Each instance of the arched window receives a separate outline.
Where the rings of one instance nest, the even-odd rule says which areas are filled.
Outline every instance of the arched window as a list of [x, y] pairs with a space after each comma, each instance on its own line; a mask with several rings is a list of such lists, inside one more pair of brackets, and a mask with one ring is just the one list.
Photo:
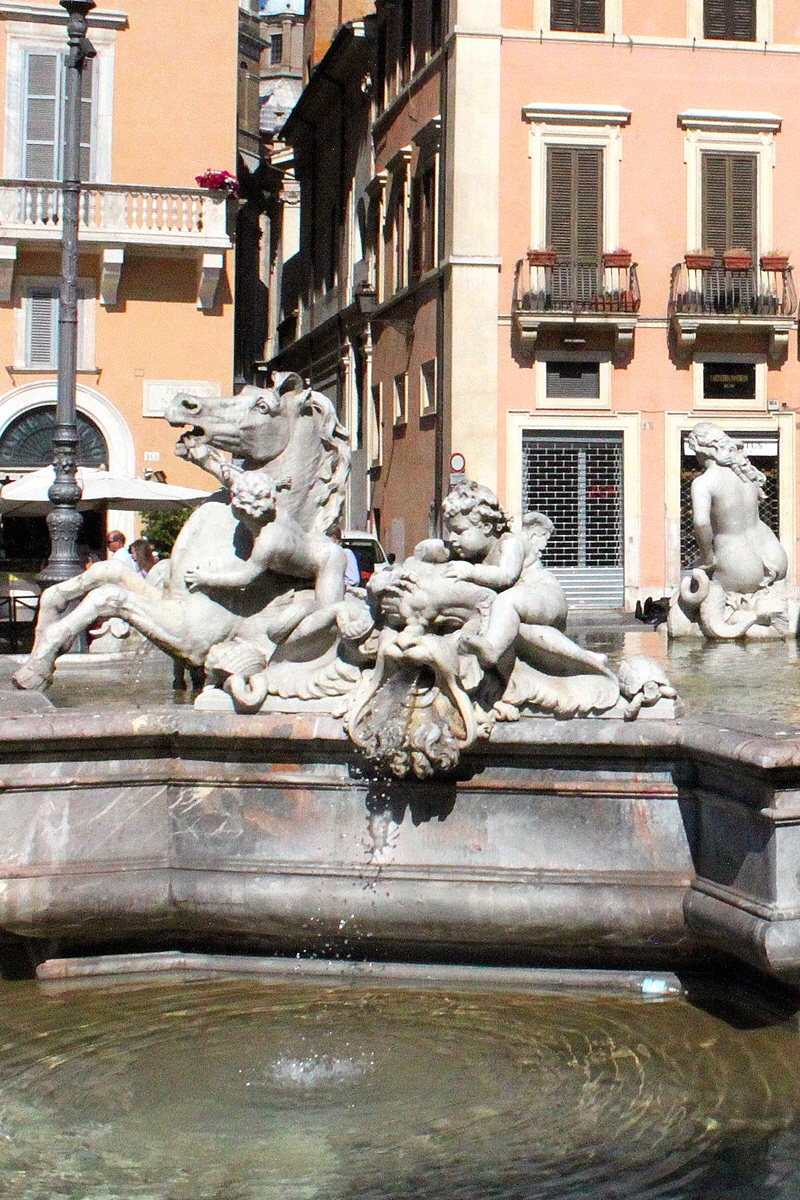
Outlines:
[[[24, 412], [11, 421], [0, 438], [0, 469], [32, 469], [52, 464], [52, 440], [56, 422], [56, 406], [36, 406]], [[104, 437], [94, 422], [78, 411], [77, 416], [78, 444], [78, 465], [94, 467], [107, 466], [109, 461], [108, 447]]]

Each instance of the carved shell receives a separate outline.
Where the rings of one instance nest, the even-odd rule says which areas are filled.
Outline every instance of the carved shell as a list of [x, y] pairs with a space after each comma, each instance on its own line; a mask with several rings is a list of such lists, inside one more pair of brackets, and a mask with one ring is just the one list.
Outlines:
[[647, 683], [655, 683], [661, 686], [670, 687], [669, 679], [662, 665], [649, 656], [641, 655], [635, 655], [622, 661], [618, 670], [618, 674], [621, 692], [626, 698], [630, 699], [643, 689]]

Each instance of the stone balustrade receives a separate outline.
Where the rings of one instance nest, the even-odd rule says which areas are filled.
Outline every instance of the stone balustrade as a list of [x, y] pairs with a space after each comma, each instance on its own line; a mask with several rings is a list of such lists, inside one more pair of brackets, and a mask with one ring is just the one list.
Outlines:
[[[108, 184], [85, 185], [81, 193], [80, 234], [82, 240], [153, 245], [227, 249], [231, 244], [227, 232], [226, 194], [215, 194], [199, 188], [170, 188]], [[61, 187], [56, 181], [0, 180], [0, 235], [5, 239], [59, 239], [61, 235]]]

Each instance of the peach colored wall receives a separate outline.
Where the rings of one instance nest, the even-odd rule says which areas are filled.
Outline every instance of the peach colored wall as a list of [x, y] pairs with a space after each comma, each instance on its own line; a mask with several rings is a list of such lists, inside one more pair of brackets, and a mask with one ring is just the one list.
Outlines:
[[[520, 117], [524, 103], [549, 102], [622, 105], [633, 113], [630, 125], [622, 131], [623, 154], [620, 170], [620, 243], [631, 250], [638, 265], [644, 322], [635, 333], [635, 353], [628, 367], [612, 371], [612, 406], [615, 411], [641, 413], [643, 469], [641, 502], [648, 524], [641, 548], [641, 583], [644, 588], [663, 585], [665, 573], [664, 513], [665, 481], [664, 414], [692, 410], [692, 370], [670, 358], [666, 317], [671, 267], [681, 260], [687, 246], [687, 170], [684, 160], [684, 133], [677, 125], [677, 114], [685, 108], [771, 112], [783, 118], [782, 131], [775, 136], [776, 163], [773, 180], [774, 243], [800, 262], [800, 240], [796, 222], [797, 164], [800, 160], [800, 125], [795, 102], [798, 55], [765, 54], [754, 51], [635, 46], [539, 40], [504, 39], [501, 107], [502, 167], [500, 314], [510, 312], [514, 265], [529, 246], [531, 233], [531, 165], [529, 155], [529, 127]], [[499, 436], [500, 478], [504, 478], [505, 409], [536, 409], [534, 367], [512, 357], [509, 325], [500, 324]], [[767, 395], [794, 410], [800, 410], [800, 369], [797, 336], [792, 335], [786, 363], [768, 372]], [[626, 19], [644, 17], [650, 6], [636, 0], [625, 0]], [[776, 24], [786, 30], [788, 6], [776, 0]], [[506, 497], [512, 509], [520, 498]]]
[[503, 0], [502, 9], [502, 23], [504, 28], [518, 30], [532, 30], [534, 26], [533, 18], [534, 14], [534, 6], [531, 0]]
[[658, 0], [658, 4], [650, 0], [623, 0], [623, 34], [633, 36], [652, 36], [678, 38], [685, 38], [687, 34], [687, 9], [686, 0]]
[[179, 0], [126, 0], [125, 9], [129, 16], [129, 29], [118, 33], [115, 72], [113, 178], [116, 182], [179, 186], [194, 185], [196, 175], [209, 167], [235, 172], [238, 11], [238, 0], [203, 0], [200, 4]]
[[[116, 35], [112, 155], [114, 182], [160, 186], [196, 186], [194, 176], [210, 166], [235, 171], [238, 0], [203, 0], [189, 5], [185, 0], [126, 0], [129, 27]], [[142, 417], [143, 382], [147, 379], [213, 380], [227, 393], [232, 387], [233, 309], [231, 291], [234, 250], [229, 250], [213, 311], [197, 310], [198, 259], [195, 252], [179, 251], [174, 255], [155, 256], [147, 246], [127, 249], [117, 305], [110, 311], [95, 303], [96, 375], [80, 374], [79, 381], [101, 392], [126, 419], [136, 444], [136, 472], [142, 474], [144, 451], [160, 451], [160, 462], [146, 464], [166, 471], [170, 481], [200, 487], [210, 486], [208, 475], [172, 456], [177, 433], [163, 420]], [[60, 249], [42, 250], [31, 243], [20, 246], [15, 276], [59, 275]], [[13, 363], [15, 301], [0, 306], [0, 363]], [[99, 251], [94, 249], [81, 255], [80, 274], [100, 281]], [[37, 374], [13, 374], [1, 367], [0, 394], [37, 378]], [[5, 96], [5, 32], [16, 23], [0, 22], [0, 95]], [[52, 380], [56, 372], [49, 371], [39, 377]]]

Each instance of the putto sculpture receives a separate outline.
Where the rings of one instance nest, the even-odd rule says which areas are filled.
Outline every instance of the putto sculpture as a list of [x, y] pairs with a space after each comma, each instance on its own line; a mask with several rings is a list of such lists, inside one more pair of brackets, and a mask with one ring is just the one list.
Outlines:
[[518, 533], [491, 490], [471, 481], [454, 488], [443, 503], [444, 538], [423, 540], [403, 563], [374, 573], [366, 589], [345, 587], [346, 552], [327, 534], [339, 521], [349, 466], [349, 441], [329, 399], [308, 388], [296, 374], [286, 374], [269, 389], [250, 388], [226, 400], [178, 396], [166, 416], [173, 426], [187, 426], [175, 450], [214, 475], [224, 487], [192, 514], [176, 542], [172, 558], [145, 580], [110, 562], [96, 563], [81, 575], [44, 592], [33, 650], [14, 678], [20, 688], [43, 688], [51, 681], [57, 660], [81, 631], [100, 618], [120, 617], [176, 659], [205, 670], [206, 686], [195, 703], [200, 707], [241, 711], [328, 711], [343, 719], [352, 740], [379, 773], [425, 777], [454, 770], [462, 751], [500, 722], [538, 715], [561, 717], [675, 715], [675, 694], [657, 663], [640, 657], [617, 676], [603, 655], [584, 649], [566, 635], [567, 602], [556, 578], [542, 566], [541, 557], [554, 526], [544, 514], [528, 513]]
[[759, 506], [764, 497], [765, 476], [748, 459], [741, 445], [713, 423], [703, 422], [694, 427], [686, 444], [696, 454], [702, 473], [693, 480], [691, 492], [693, 529], [702, 560], [682, 582], [669, 610], [668, 631], [674, 637], [701, 635], [714, 640], [783, 638], [794, 634], [786, 588], [787, 556], [774, 532], [760, 519]]

